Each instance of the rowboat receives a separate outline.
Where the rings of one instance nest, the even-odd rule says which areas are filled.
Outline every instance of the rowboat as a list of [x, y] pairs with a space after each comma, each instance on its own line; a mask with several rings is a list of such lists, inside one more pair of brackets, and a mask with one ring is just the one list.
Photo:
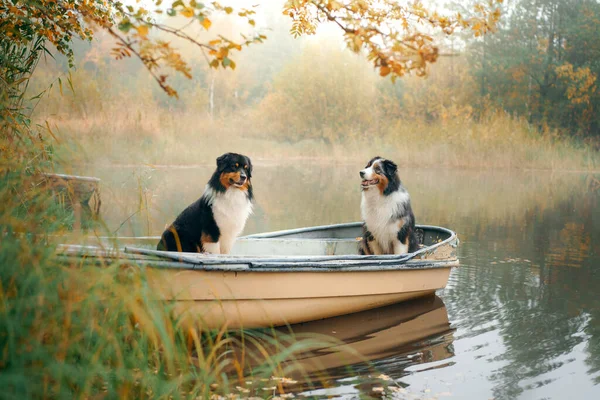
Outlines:
[[86, 260], [93, 260], [95, 254], [109, 260], [125, 260], [146, 266], [147, 279], [161, 299], [175, 301], [175, 309], [181, 316], [202, 322], [209, 327], [251, 328], [294, 324], [358, 312], [433, 294], [446, 285], [451, 269], [459, 263], [456, 251], [459, 242], [455, 233], [445, 228], [425, 225], [417, 226], [422, 238], [421, 248], [413, 253], [398, 255], [357, 255], [363, 223], [358, 222], [296, 229], [249, 235], [238, 239], [229, 255], [219, 255], [169, 252], [153, 250], [159, 237], [119, 238], [120, 249], [99, 249], [94, 247], [66, 245], [59, 248], [62, 256], [71, 257], [86, 253]]

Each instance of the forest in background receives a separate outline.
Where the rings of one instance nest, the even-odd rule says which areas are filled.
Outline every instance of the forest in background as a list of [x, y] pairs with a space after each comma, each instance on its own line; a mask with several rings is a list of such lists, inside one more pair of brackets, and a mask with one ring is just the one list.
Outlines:
[[[31, 96], [44, 91], [49, 100], [37, 104], [34, 119], [57, 130], [54, 134], [76, 140], [90, 160], [126, 163], [198, 163], [232, 147], [229, 139], [243, 150], [262, 158], [277, 159], [293, 157], [367, 157], [373, 152], [397, 154], [400, 162], [433, 165], [581, 169], [596, 169], [600, 162], [598, 154], [600, 105], [596, 79], [600, 71], [600, 3], [588, 0], [505, 1], [497, 33], [480, 37], [455, 35], [442, 38], [441, 58], [429, 69], [428, 77], [407, 76], [394, 82], [380, 76], [366, 60], [346, 49], [344, 43], [325, 29], [313, 36], [295, 39], [288, 33], [290, 26], [279, 5], [258, 9], [268, 40], [240, 53], [237, 70], [213, 70], [197, 52], [186, 53], [185, 43], [181, 43], [183, 56], [187, 56], [193, 71], [192, 80], [177, 75], [170, 83], [179, 91], [179, 98], [167, 97], [138, 60], [114, 60], [109, 51], [113, 43], [111, 36], [98, 34], [92, 44], [79, 43], [75, 46], [76, 70], [67, 75], [66, 60], [46, 58], [28, 89]], [[240, 28], [216, 19], [213, 28], [228, 35]], [[446, 8], [467, 13], [467, 7], [452, 3]], [[55, 77], [63, 73], [60, 86]], [[70, 78], [73, 90], [65, 82]]]

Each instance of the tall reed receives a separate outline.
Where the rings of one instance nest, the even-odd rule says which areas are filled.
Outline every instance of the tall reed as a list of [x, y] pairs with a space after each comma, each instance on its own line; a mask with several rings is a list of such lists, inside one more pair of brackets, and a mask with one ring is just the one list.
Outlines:
[[[172, 312], [172, 304], [159, 300], [146, 279], [145, 267], [115, 263], [98, 267], [73, 258], [69, 261], [58, 257], [56, 251], [61, 235], [68, 233], [73, 221], [73, 211], [67, 203], [57, 203], [53, 194], [43, 183], [40, 173], [62, 168], [53, 150], [62, 148], [51, 132], [32, 125], [28, 117], [30, 110], [23, 107], [23, 93], [45, 43], [34, 40], [32, 46], [20, 46], [0, 40], [3, 51], [0, 60], [1, 86], [0, 109], [0, 310], [0, 385], [3, 398], [206, 398], [237, 393], [265, 394], [262, 388], [273, 383], [272, 377], [284, 372], [280, 367], [282, 360], [290, 358], [296, 350], [314, 346], [314, 341], [292, 341], [274, 353], [264, 350], [260, 344], [255, 352], [245, 351], [242, 359], [234, 357], [231, 348], [244, 348], [244, 343], [257, 337], [260, 333], [229, 334], [226, 330], [207, 330], [200, 324], [186, 325]], [[256, 377], [257, 383], [247, 390], [247, 376]], [[282, 393], [288, 390], [279, 384], [274, 391]]]

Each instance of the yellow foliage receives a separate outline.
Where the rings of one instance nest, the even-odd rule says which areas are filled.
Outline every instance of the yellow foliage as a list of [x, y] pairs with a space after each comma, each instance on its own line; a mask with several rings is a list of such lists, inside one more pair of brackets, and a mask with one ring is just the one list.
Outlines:
[[195, 13], [194, 14], [194, 9], [190, 7], [186, 7], [181, 11], [181, 15], [182, 15], [185, 17], [190, 18], [194, 17]]
[[556, 68], [557, 75], [567, 84], [567, 97], [574, 105], [581, 104], [589, 104], [591, 95], [597, 90], [595, 84], [597, 77], [588, 67], [574, 69], [572, 64], [566, 63]]
[[141, 25], [136, 27], [138, 34], [144, 38], [148, 35], [149, 30], [148, 26], [144, 25]]
[[405, 3], [375, 0], [347, 0], [343, 5], [337, 1], [301, 0], [287, 0], [283, 13], [292, 19], [291, 33], [296, 37], [305, 34], [309, 35], [314, 34], [318, 25], [323, 21], [332, 21], [343, 31], [348, 48], [355, 52], [365, 51], [368, 60], [379, 70], [381, 76], [391, 75], [392, 80], [414, 70], [417, 76], [425, 76], [427, 69], [427, 65], [437, 61], [439, 49], [425, 32], [435, 29], [449, 35], [459, 28], [470, 28], [474, 35], [478, 36], [494, 30], [500, 17], [499, 0], [490, 0], [487, 5], [477, 4], [475, 8], [475, 15], [467, 20], [458, 13], [453, 16], [443, 16], [434, 11], [430, 11], [419, 1]]
[[[403, 4], [398, 2], [374, 0], [325, 1], [315, 0], [288, 0], [284, 7], [284, 14], [292, 19], [291, 33], [295, 36], [314, 34], [318, 25], [329, 20], [341, 28], [349, 48], [357, 53], [364, 51], [368, 59], [382, 76], [391, 76], [392, 80], [413, 71], [420, 76], [426, 75], [427, 65], [438, 60], [439, 49], [428, 34], [431, 28], [450, 35], [458, 28], [470, 28], [477, 36], [493, 30], [500, 15], [497, 0], [489, 0], [485, 5], [477, 4], [475, 16], [465, 19], [460, 14], [445, 16], [429, 10], [419, 1]], [[187, 34], [185, 30], [173, 27], [154, 17], [154, 13], [163, 13], [162, 0], [148, 0], [145, 7], [128, 5], [118, 2], [101, 2], [89, 0], [58, 1], [54, 0], [42, 0], [34, 2], [0, 3], [0, 33], [24, 45], [35, 35], [41, 35], [55, 45], [60, 52], [72, 55], [70, 45], [74, 37], [91, 40], [93, 33], [89, 26], [98, 27], [110, 33], [117, 42], [111, 51], [116, 59], [137, 57], [163, 90], [174, 97], [178, 94], [167, 82], [168, 74], [158, 71], [167, 67], [189, 78], [190, 70], [171, 47], [167, 53], [163, 45], [150, 37], [149, 31], [154, 30], [188, 42], [203, 50], [215, 48], [217, 38], [200, 42], [197, 36]], [[196, 1], [173, 0], [165, 13], [170, 17], [181, 16], [192, 20], [208, 31], [213, 23], [211, 19], [214, 13], [233, 14], [234, 8], [214, 2], [208, 7]], [[225, 45], [206, 61], [213, 67], [235, 68], [235, 63], [222, 51], [234, 49], [240, 51], [244, 45], [262, 42], [266, 37], [260, 34], [253, 34], [236, 43], [230, 39], [220, 38]], [[253, 7], [249, 9], [239, 8], [237, 15], [254, 28], [256, 24]], [[155, 11], [149, 12], [152, 5]]]
[[472, 76], [469, 72], [466, 59], [460, 57], [444, 58], [437, 67], [433, 69], [425, 80], [412, 77], [407, 78], [404, 82], [403, 104], [398, 104], [391, 101], [386, 107], [395, 108], [395, 113], [405, 117], [428, 121], [440, 119], [444, 121], [453, 118], [470, 119], [473, 113], [472, 99], [476, 97], [475, 83]]
[[[330, 140], [331, 133], [350, 128], [344, 131], [345, 138], [352, 138], [376, 127], [377, 114], [376, 110], [377, 92], [375, 83], [377, 78], [370, 67], [362, 59], [347, 51], [341, 50], [332, 45], [308, 45], [301, 56], [288, 64], [274, 80], [273, 89], [260, 104], [257, 113], [261, 115], [259, 119], [269, 121], [269, 126], [265, 128], [265, 132], [293, 137], [297, 140], [323, 138]], [[315, 60], [327, 60], [326, 64], [321, 62], [316, 67]]]
[[201, 22], [202, 26], [207, 30], [209, 30], [212, 24], [211, 20], [205, 17]]

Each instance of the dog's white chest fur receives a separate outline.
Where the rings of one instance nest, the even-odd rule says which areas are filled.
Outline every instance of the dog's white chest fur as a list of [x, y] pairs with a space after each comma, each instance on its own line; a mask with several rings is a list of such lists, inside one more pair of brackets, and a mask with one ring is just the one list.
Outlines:
[[213, 216], [220, 232], [219, 242], [217, 243], [218, 251], [211, 249], [207, 251], [214, 252], [225, 254], [229, 253], [234, 243], [236, 238], [242, 232], [248, 218], [252, 211], [252, 203], [248, 198], [245, 191], [239, 190], [235, 188], [231, 188], [222, 193], [212, 193], [212, 206]]
[[361, 213], [363, 221], [366, 223], [367, 228], [375, 238], [383, 253], [396, 253], [404, 249], [393, 249], [394, 243], [398, 242], [397, 238], [398, 230], [398, 221], [392, 217], [402, 213], [403, 209], [409, 200], [409, 196], [408, 192], [400, 190], [392, 193], [386, 196], [382, 195], [376, 187], [372, 187], [363, 191], [361, 201]]

